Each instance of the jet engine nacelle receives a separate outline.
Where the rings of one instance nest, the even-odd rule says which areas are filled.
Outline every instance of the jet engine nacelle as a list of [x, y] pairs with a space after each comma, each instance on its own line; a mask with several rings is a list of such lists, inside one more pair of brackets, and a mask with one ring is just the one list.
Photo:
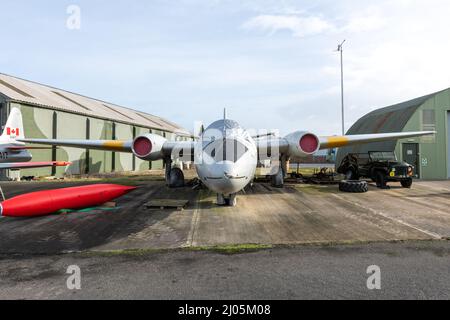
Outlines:
[[298, 157], [299, 158], [304, 157], [315, 154], [320, 148], [320, 143], [319, 138], [315, 135], [311, 133], [307, 132], [302, 132], [298, 131], [288, 135], [285, 138], [289, 145], [289, 155], [294, 158]]
[[135, 138], [132, 144], [132, 150], [134, 155], [139, 158], [143, 160], [152, 161], [161, 160], [163, 157], [163, 146], [167, 140], [163, 137], [159, 135], [151, 134], [145, 134]]

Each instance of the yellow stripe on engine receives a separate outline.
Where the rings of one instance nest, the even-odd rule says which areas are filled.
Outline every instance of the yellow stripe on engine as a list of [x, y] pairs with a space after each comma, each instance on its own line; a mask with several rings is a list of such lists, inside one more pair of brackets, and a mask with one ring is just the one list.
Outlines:
[[346, 146], [349, 142], [349, 138], [344, 136], [339, 136], [335, 137], [331, 137], [327, 138], [326, 147], [329, 148], [336, 148]]
[[105, 141], [103, 144], [104, 147], [109, 149], [112, 150], [118, 150], [118, 151], [126, 149], [124, 147], [124, 141], [112, 140], [109, 141]]

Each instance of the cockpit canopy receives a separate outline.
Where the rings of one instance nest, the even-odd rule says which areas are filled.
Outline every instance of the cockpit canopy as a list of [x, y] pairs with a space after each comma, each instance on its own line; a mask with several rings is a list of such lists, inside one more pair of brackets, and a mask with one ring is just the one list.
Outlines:
[[242, 129], [242, 128], [239, 124], [239, 123], [233, 120], [228, 119], [222, 120], [224, 119], [213, 122], [210, 126], [207, 127], [206, 132], [209, 130], [218, 130], [222, 132], [226, 131], [227, 130], [231, 130]]

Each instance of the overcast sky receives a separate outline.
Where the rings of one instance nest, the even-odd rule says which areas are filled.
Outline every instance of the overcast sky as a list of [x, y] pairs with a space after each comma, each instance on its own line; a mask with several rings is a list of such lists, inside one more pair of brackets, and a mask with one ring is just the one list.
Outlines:
[[[319, 134], [340, 134], [340, 89], [339, 56], [335, 51], [339, 42], [345, 39], [345, 67], [347, 127], [370, 110], [450, 87], [450, 0], [382, 0], [372, 1], [350, 0], [329, 1], [231, 0], [132, 0], [106, 1], [101, 0], [45, 1], [0, 0], [2, 16], [0, 60], [0, 72], [36, 81], [165, 117], [192, 131], [194, 122], [200, 120], [207, 124], [221, 116], [223, 107], [227, 107], [229, 116], [249, 128], [279, 129], [286, 134], [295, 130], [310, 130]], [[67, 29], [68, 5], [77, 5], [81, 10], [81, 30]]]

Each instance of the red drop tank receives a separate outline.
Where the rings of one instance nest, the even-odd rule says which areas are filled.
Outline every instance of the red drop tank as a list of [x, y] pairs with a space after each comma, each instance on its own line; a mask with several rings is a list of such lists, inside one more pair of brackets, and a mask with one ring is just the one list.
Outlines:
[[22, 195], [6, 200], [0, 204], [0, 215], [10, 217], [33, 217], [51, 214], [63, 209], [71, 209], [76, 210], [100, 205], [119, 197], [137, 188], [125, 186], [109, 184], [97, 184], [92, 185], [34, 192]]

